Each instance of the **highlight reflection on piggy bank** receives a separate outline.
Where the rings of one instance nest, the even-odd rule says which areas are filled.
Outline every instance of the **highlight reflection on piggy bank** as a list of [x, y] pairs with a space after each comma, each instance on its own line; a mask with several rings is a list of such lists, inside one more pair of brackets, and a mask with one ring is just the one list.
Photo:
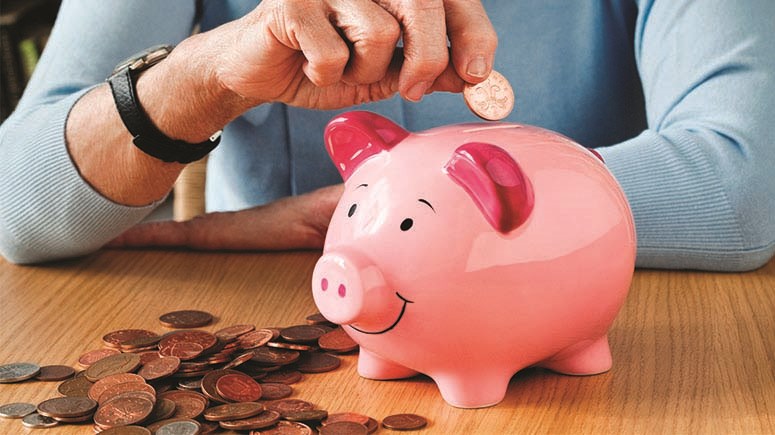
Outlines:
[[607, 333], [626, 296], [634, 269], [636, 239], [631, 211], [620, 187], [597, 154], [560, 135], [534, 127], [505, 123], [452, 125], [412, 134], [385, 118], [369, 112], [348, 112], [330, 121], [325, 133], [326, 148], [345, 181], [345, 191], [331, 221], [323, 253], [314, 270], [312, 284], [314, 299], [322, 314], [345, 329], [361, 346], [358, 362], [358, 374], [369, 379], [396, 379], [423, 373], [434, 379], [447, 403], [466, 408], [490, 406], [502, 401], [512, 374], [528, 366], [539, 366], [564, 374], [587, 375], [609, 371], [612, 362]]

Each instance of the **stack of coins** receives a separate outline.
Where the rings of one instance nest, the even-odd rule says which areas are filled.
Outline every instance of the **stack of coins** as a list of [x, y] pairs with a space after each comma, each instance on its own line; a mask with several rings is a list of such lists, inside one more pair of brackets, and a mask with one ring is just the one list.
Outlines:
[[[25, 426], [32, 428], [52, 427], [64, 423], [92, 423], [94, 433], [149, 434], [197, 434], [214, 433], [222, 430], [249, 431], [253, 434], [370, 434], [378, 430], [380, 423], [371, 417], [351, 412], [331, 414], [300, 398], [290, 398], [294, 393], [292, 385], [302, 381], [306, 374], [336, 370], [342, 362], [337, 355], [357, 351], [358, 346], [341, 328], [329, 322], [318, 313], [308, 316], [307, 323], [288, 327], [257, 328], [250, 324], [238, 324], [219, 329], [213, 333], [197, 329], [212, 322], [213, 316], [205, 312], [187, 310], [164, 314], [159, 319], [163, 326], [178, 329], [162, 334], [142, 329], [124, 329], [109, 332], [102, 337], [103, 348], [86, 352], [77, 359], [83, 370], [77, 374], [71, 366], [39, 366], [33, 363], [13, 363], [0, 366], [0, 383], [19, 382], [31, 380], [65, 380], [56, 388], [61, 396], [37, 404], [14, 403], [0, 406], [0, 418], [22, 418]], [[399, 414], [384, 418], [382, 427], [394, 430], [415, 430], [427, 426], [427, 419], [413, 414]]]

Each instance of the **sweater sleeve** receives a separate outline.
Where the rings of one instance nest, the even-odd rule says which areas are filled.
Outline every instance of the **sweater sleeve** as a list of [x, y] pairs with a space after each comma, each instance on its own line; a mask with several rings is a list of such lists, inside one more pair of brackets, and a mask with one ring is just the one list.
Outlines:
[[161, 43], [176, 44], [192, 32], [195, 9], [194, 1], [116, 0], [64, 0], [47, 46], [16, 110], [0, 127], [0, 252], [7, 260], [17, 263], [33, 263], [81, 255], [92, 252], [146, 216], [157, 204], [140, 207], [129, 207], [110, 201], [92, 188], [80, 175], [68, 153], [65, 141], [65, 124], [71, 108], [81, 96], [94, 86], [104, 81], [119, 61], [147, 47]]
[[626, 193], [633, 210], [638, 238], [637, 266], [644, 267], [739, 271], [754, 269], [766, 263], [775, 251], [775, 117], [775, 2], [768, 0], [731, 1], [723, 0], [640, 0], [635, 35], [635, 52], [646, 103], [648, 129], [630, 140], [599, 150]]

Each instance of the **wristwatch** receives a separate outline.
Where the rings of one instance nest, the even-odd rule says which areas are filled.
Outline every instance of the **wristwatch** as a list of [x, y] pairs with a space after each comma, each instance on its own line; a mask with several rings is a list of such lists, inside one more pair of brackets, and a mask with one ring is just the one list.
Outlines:
[[141, 104], [138, 100], [135, 87], [138, 76], [145, 70], [158, 63], [168, 56], [172, 49], [169, 45], [157, 45], [149, 48], [119, 63], [107, 80], [110, 86], [118, 112], [123, 123], [133, 138], [133, 143], [146, 154], [166, 162], [189, 163], [201, 159], [218, 145], [222, 131], [218, 131], [206, 141], [199, 143], [190, 143], [183, 141], [169, 138], [156, 127], [143, 109]]

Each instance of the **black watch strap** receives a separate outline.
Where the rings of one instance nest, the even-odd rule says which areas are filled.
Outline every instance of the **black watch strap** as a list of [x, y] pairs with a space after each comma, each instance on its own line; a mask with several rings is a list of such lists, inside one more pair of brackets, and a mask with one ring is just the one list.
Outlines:
[[166, 162], [190, 163], [201, 159], [216, 147], [220, 141], [220, 131], [206, 141], [194, 144], [169, 138], [157, 128], [149, 118], [141, 106], [137, 98], [135, 86], [135, 75], [140, 72], [127, 66], [114, 73], [108, 80], [120, 116], [125, 126], [133, 137], [134, 144], [146, 154]]

